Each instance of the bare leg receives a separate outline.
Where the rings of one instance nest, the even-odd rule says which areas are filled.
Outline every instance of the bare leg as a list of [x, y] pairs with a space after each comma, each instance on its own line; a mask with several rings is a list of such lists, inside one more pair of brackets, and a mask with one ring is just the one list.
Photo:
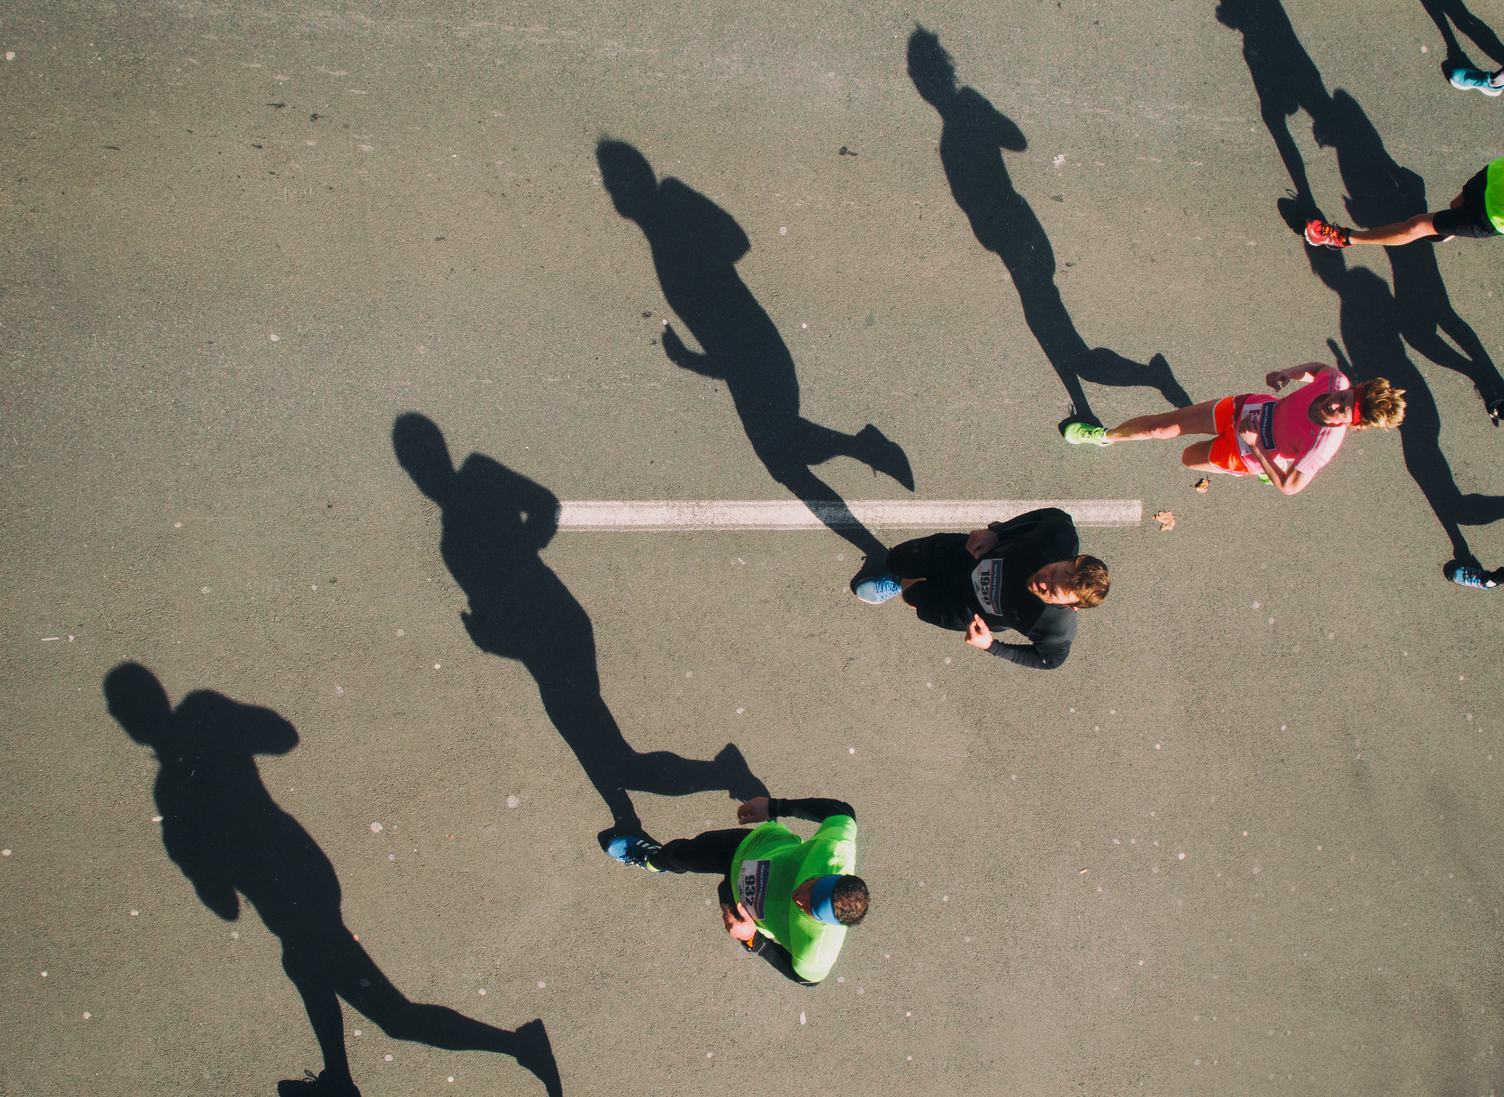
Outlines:
[[1137, 440], [1174, 438], [1186, 434], [1216, 434], [1214, 409], [1218, 401], [1208, 401], [1168, 412], [1136, 417], [1108, 430], [1105, 436], [1113, 442]]
[[1351, 229], [1350, 234], [1350, 242], [1385, 246], [1401, 246], [1436, 234], [1431, 213], [1423, 213], [1400, 222], [1369, 229]]

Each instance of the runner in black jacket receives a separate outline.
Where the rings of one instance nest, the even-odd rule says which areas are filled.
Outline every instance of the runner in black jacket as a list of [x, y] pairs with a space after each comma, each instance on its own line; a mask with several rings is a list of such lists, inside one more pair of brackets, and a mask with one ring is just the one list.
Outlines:
[[[1110, 589], [1107, 566], [1093, 556], [1078, 554], [1079, 541], [1071, 516], [1055, 507], [1030, 512], [967, 534], [938, 534], [902, 543], [889, 552], [888, 573], [860, 581], [854, 588], [859, 599], [876, 605], [901, 595], [923, 620], [943, 628], [966, 632], [966, 643], [1024, 667], [1055, 670], [1066, 660], [1076, 631], [1075, 611], [1100, 604]], [[1029, 643], [1005, 643], [995, 638], [992, 631], [1005, 628], [1021, 633]]]

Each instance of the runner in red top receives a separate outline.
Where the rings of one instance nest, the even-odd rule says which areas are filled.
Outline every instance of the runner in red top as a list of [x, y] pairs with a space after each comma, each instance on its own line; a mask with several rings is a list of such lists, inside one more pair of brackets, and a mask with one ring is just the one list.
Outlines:
[[1279, 398], [1260, 392], [1226, 397], [1169, 412], [1137, 417], [1109, 430], [1080, 419], [1068, 421], [1061, 431], [1069, 443], [1104, 446], [1123, 441], [1176, 438], [1186, 434], [1212, 435], [1211, 439], [1192, 444], [1182, 452], [1182, 464], [1195, 470], [1262, 476], [1287, 495], [1301, 491], [1335, 454], [1348, 431], [1377, 426], [1388, 429], [1400, 425], [1405, 411], [1404, 392], [1380, 377], [1354, 386], [1336, 367], [1311, 363], [1270, 373], [1265, 381], [1276, 393], [1291, 383], [1307, 382], [1304, 387]]

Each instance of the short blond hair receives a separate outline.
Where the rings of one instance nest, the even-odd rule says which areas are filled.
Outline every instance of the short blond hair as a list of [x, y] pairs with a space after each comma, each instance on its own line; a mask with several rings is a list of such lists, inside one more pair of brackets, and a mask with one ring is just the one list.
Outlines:
[[1077, 598], [1077, 605], [1081, 608], [1090, 608], [1100, 605], [1107, 595], [1110, 588], [1110, 579], [1107, 567], [1101, 560], [1089, 555], [1082, 554], [1075, 557], [1072, 589]]
[[1387, 379], [1380, 377], [1355, 386], [1359, 410], [1359, 420], [1351, 429], [1360, 430], [1375, 427], [1390, 429], [1397, 427], [1402, 423], [1406, 411], [1405, 390], [1393, 386]]

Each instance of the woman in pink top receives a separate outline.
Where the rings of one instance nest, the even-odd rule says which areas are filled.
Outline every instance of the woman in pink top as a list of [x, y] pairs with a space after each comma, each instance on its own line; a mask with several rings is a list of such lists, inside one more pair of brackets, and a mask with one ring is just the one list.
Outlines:
[[1122, 441], [1174, 438], [1188, 433], [1213, 436], [1189, 446], [1182, 452], [1182, 464], [1195, 470], [1264, 477], [1286, 495], [1301, 491], [1338, 450], [1348, 429], [1395, 428], [1404, 419], [1404, 392], [1380, 377], [1354, 386], [1336, 367], [1312, 363], [1270, 373], [1265, 381], [1276, 393], [1291, 383], [1308, 383], [1283, 398], [1261, 393], [1230, 396], [1165, 413], [1137, 417], [1109, 430], [1082, 420], [1070, 420], [1061, 429], [1068, 443], [1105, 446]]

